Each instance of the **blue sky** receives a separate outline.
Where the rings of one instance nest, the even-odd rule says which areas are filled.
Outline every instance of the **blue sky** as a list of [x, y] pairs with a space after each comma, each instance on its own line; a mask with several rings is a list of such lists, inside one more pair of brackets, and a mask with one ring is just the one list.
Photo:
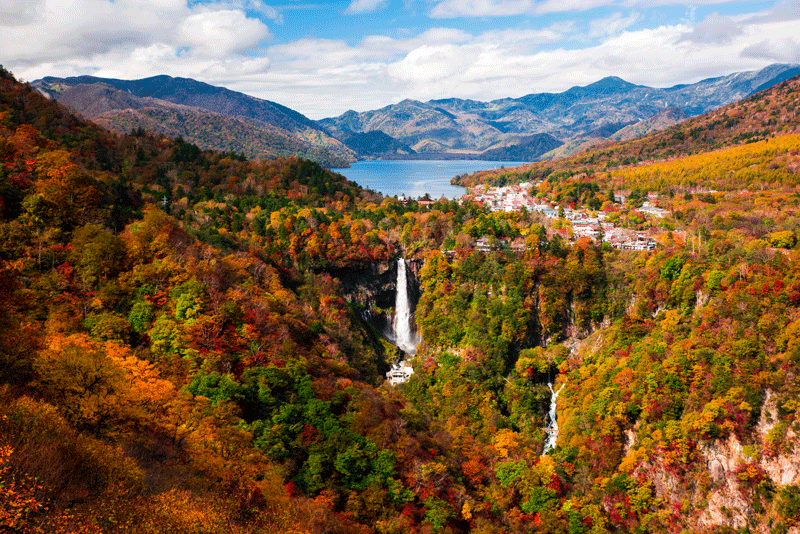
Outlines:
[[1, 0], [0, 9], [0, 63], [25, 81], [47, 76], [91, 75], [130, 79], [162, 74], [189, 77], [281, 103], [315, 119], [338, 115], [350, 109], [360, 111], [375, 109], [409, 98], [423, 100], [454, 97], [490, 100], [547, 91], [558, 92], [614, 74], [634, 83], [662, 87], [763, 67], [772, 63], [800, 63], [800, 0], [783, 0], [763, 2], [704, 0], [688, 3], [672, 0], [350, 0], [336, 2], [239, 0]]

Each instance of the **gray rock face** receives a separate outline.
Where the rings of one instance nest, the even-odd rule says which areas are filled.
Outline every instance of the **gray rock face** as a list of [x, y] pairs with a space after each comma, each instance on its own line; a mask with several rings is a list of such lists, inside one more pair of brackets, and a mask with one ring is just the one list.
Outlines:
[[[361, 267], [326, 267], [319, 270], [335, 278], [339, 283], [343, 296], [347, 301], [359, 304], [364, 310], [364, 320], [371, 324], [376, 331], [393, 342], [393, 324], [398, 286], [398, 265], [396, 260], [374, 263]], [[417, 259], [406, 259], [407, 292], [412, 314], [415, 310], [421, 294], [418, 276], [423, 262]]]
[[[766, 390], [758, 423], [750, 436], [741, 437], [732, 433], [725, 438], [699, 442], [696, 451], [697, 458], [705, 468], [705, 473], [695, 473], [695, 478], [706, 483], [687, 483], [685, 478], [669, 470], [662, 458], [653, 458], [639, 463], [634, 471], [652, 481], [656, 495], [668, 502], [678, 505], [683, 499], [705, 503], [697, 517], [687, 518], [698, 527], [698, 531], [708, 531], [721, 527], [736, 529], [748, 528], [751, 533], [768, 534], [772, 532], [771, 515], [757, 512], [748, 492], [737, 473], [746, 465], [756, 465], [763, 470], [774, 488], [800, 484], [800, 440], [792, 428], [785, 429], [785, 441], [789, 446], [777, 452], [769, 452], [767, 444], [769, 434], [780, 420], [774, 392]], [[637, 439], [636, 428], [626, 434], [626, 453], [631, 456]], [[799, 531], [793, 526], [788, 532], [795, 534]], [[749, 448], [744, 447], [749, 441]]]

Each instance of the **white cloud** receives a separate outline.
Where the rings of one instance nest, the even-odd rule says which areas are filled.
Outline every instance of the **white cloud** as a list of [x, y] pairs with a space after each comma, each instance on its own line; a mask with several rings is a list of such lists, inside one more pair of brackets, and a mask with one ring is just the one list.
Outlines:
[[186, 0], [47, 0], [46, 4], [37, 9], [34, 17], [30, 17], [20, 24], [0, 23], [0, 40], [3, 44], [4, 62], [26, 69], [39, 64], [57, 64], [64, 63], [93, 65], [93, 71], [105, 67], [99, 62], [104, 55], [113, 52], [120, 57], [125, 57], [139, 50], [154, 46], [180, 49], [180, 56], [184, 58], [200, 55], [214, 56], [241, 53], [257, 45], [270, 34], [267, 26], [260, 20], [246, 15], [244, 9], [258, 9], [266, 16], [281, 17], [275, 9], [256, 0], [235, 0], [208, 5], [187, 6]]
[[431, 16], [437, 18], [472, 17], [483, 17], [490, 16], [494, 17], [519, 15], [533, 12], [534, 4], [533, 0], [444, 0], [435, 5], [431, 11]]
[[182, 43], [187, 44], [200, 54], [216, 57], [220, 57], [252, 48], [270, 35], [267, 27], [260, 20], [248, 18], [243, 12], [234, 10], [212, 11], [191, 15], [182, 22], [179, 32]]
[[272, 6], [265, 4], [259, 0], [249, 0], [244, 7], [251, 9], [260, 13], [265, 17], [280, 24], [284, 22], [283, 16], [279, 10]]
[[749, 46], [742, 50], [742, 57], [761, 59], [778, 62], [787, 63], [800, 63], [800, 41], [794, 38], [788, 37], [777, 39], [767, 39]]
[[288, 43], [275, 45], [269, 48], [269, 55], [277, 62], [290, 64], [296, 68], [314, 68], [335, 67], [379, 61], [387, 63], [395, 60], [398, 55], [405, 55], [422, 46], [435, 46], [453, 44], [464, 44], [474, 39], [472, 35], [461, 30], [445, 28], [431, 28], [418, 35], [403, 39], [398, 39], [381, 35], [367, 36], [357, 45], [353, 46], [342, 40], [305, 38]]
[[409, 42], [416, 44], [414, 45], [427, 44], [463, 43], [469, 42], [474, 37], [469, 33], [462, 30], [447, 28], [437, 27], [428, 29], [417, 36], [410, 39]]
[[313, 72], [318, 69], [342, 67], [376, 61], [388, 61], [399, 51], [398, 44], [394, 39], [384, 38], [365, 39], [360, 46], [354, 47], [341, 40], [319, 39], [306, 38], [288, 43], [273, 46], [269, 48], [269, 55], [275, 63], [279, 63], [289, 69]]
[[[280, 10], [273, 6], [266, 4], [260, 0], [215, 0], [210, 2], [196, 4], [194, 9], [205, 11], [223, 11], [227, 10], [248, 11], [259, 13], [263, 18], [277, 22], [281, 24], [285, 21]], [[165, 1], [174, 1], [172, 0], [162, 0]]]
[[[602, 7], [617, 8], [622, 7], [643, 9], [663, 6], [684, 5], [683, 0], [529, 0], [437, 0], [430, 12], [430, 16], [436, 18], [481, 17], [506, 17], [524, 15], [540, 15], [554, 13], [584, 12], [593, 9]], [[710, 5], [726, 3], [730, 0], [695, 0], [692, 7], [699, 5]], [[793, 0], [780, 0], [789, 3]]]
[[639, 13], [632, 13], [625, 17], [620, 11], [607, 17], [590, 21], [590, 37], [602, 37], [617, 34], [638, 22], [641, 19]]
[[0, 26], [13, 26], [17, 25], [28, 24], [40, 16], [45, 4], [45, 0], [5, 0], [0, 7]]
[[452, 77], [456, 73], [463, 72], [469, 65], [465, 56], [466, 50], [455, 45], [423, 45], [413, 50], [400, 61], [390, 65], [388, 71], [390, 75], [404, 81], [413, 81], [419, 83], [426, 83]]
[[719, 15], [717, 12], [714, 12], [700, 23], [695, 26], [692, 31], [688, 32], [681, 37], [680, 40], [702, 45], [711, 44], [724, 44], [732, 42], [735, 38], [743, 33], [743, 29], [740, 26], [733, 18]]
[[[122, 3], [114, 5], [104, 0], [77, 0], [70, 2], [63, 0], [50, 0], [34, 19], [23, 25], [13, 26], [0, 26], [0, 39], [4, 44], [5, 59], [9, 61], [20, 61], [39, 62], [102, 53], [119, 46], [134, 46], [148, 43], [150, 39], [148, 25], [152, 24], [152, 12], [148, 12], [145, 7]], [[138, 9], [136, 19], [130, 22], [124, 19]]]
[[510, 51], [513, 50], [521, 53], [533, 50], [544, 44], [550, 44], [559, 42], [574, 31], [574, 24], [569, 23], [567, 24], [558, 24], [542, 29], [515, 29], [492, 31], [485, 32], [477, 37], [477, 41], [488, 44], [493, 43], [502, 44], [503, 48]]
[[618, 3], [613, 0], [545, 0], [535, 5], [534, 13], [539, 14], [565, 13], [570, 12], [578, 13], [605, 6], [614, 6]]
[[780, 21], [781, 20], [796, 20], [800, 19], [800, 3], [796, 0], [781, 0], [774, 5], [772, 12], [772, 20]]
[[476, 17], [506, 17], [524, 15], [539, 15], [552, 13], [583, 12], [597, 7], [618, 5], [623, 1], [636, 3], [642, 0], [543, 0], [539, 1], [529, 0], [443, 0], [434, 6], [431, 11], [431, 16], [437, 18]]
[[346, 14], [360, 14], [372, 12], [386, 4], [386, 0], [352, 0], [350, 4], [345, 11]]

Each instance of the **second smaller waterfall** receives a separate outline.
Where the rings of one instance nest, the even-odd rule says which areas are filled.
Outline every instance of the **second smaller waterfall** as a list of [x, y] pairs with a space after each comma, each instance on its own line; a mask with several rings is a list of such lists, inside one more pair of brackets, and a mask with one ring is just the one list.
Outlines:
[[552, 383], [548, 383], [548, 386], [551, 392], [551, 399], [550, 408], [548, 414], [548, 424], [544, 429], [547, 435], [542, 455], [546, 455], [554, 449], [557, 441], [559, 432], [556, 413], [557, 405], [557, 400], [560, 392], [563, 388], [564, 384], [556, 391], [553, 390]]

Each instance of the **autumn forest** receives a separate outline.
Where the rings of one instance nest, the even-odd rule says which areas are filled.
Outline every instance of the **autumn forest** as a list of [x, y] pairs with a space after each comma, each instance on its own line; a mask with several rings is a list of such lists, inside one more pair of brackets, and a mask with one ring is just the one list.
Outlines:
[[[633, 141], [600, 145], [567, 158], [456, 178], [462, 185], [528, 184], [528, 193], [558, 209], [581, 209], [658, 241], [654, 251], [617, 250], [604, 240], [576, 236], [571, 221], [526, 210], [502, 212], [472, 201], [403, 202], [365, 189], [307, 159], [248, 160], [243, 154], [206, 151], [190, 143], [137, 129], [120, 136], [76, 116], [1, 70], [0, 86], [0, 531], [16, 533], [606, 533], [798, 533], [800, 521], [800, 78], [794, 78], [745, 100]], [[401, 355], [369, 318], [393, 315], [373, 279], [394, 269], [398, 258], [406, 258], [418, 291], [414, 326], [421, 339], [408, 382], [390, 387], [385, 374]], [[551, 394], [548, 382], [559, 388], [557, 447], [543, 456]], [[665, 217], [647, 216], [644, 201], [665, 210]], [[483, 237], [493, 245], [489, 251], [474, 246]]]

